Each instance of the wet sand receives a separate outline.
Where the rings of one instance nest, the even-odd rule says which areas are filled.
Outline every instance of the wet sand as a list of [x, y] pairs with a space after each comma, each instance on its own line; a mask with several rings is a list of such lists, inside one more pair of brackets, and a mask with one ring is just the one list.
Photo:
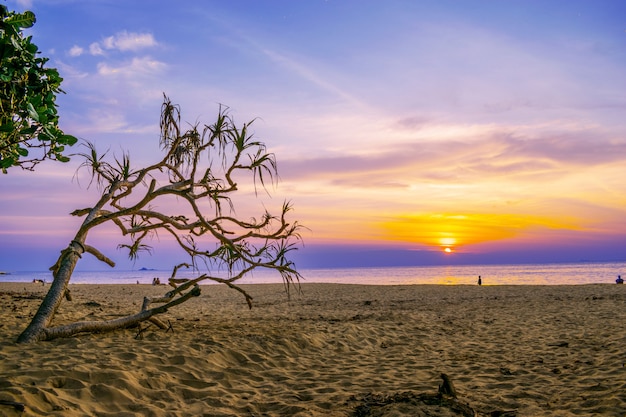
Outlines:
[[[202, 295], [165, 313], [160, 319], [172, 325], [173, 333], [152, 325], [139, 335], [137, 328], [18, 346], [15, 341], [36, 310], [47, 287], [33, 283], [0, 283], [0, 399], [25, 403], [24, 413], [0, 404], [0, 416], [352, 416], [366, 408], [370, 415], [419, 416], [417, 406], [409, 403], [384, 405], [371, 399], [409, 394], [436, 393], [442, 372], [452, 377], [459, 399], [484, 416], [496, 411], [514, 411], [516, 416], [626, 416], [626, 325], [623, 316], [626, 305], [626, 285], [541, 286], [374, 286], [323, 284], [302, 284], [302, 293], [287, 297], [281, 284], [243, 286], [254, 298], [254, 308], [249, 310], [242, 295], [221, 285], [202, 286]], [[71, 285], [73, 302], [63, 302], [54, 323], [64, 323], [74, 320], [110, 319], [139, 311], [144, 296], [162, 295], [167, 288], [147, 285]]]

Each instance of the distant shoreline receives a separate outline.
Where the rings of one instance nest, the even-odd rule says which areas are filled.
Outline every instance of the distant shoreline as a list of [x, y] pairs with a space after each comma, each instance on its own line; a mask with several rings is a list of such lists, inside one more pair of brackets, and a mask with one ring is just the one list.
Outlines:
[[[441, 284], [448, 285], [476, 285], [480, 275], [483, 285], [569, 285], [605, 283], [613, 285], [618, 275], [626, 276], [626, 263], [617, 262], [611, 263], [542, 264], [504, 265], [437, 266], [370, 268], [299, 269], [305, 283], [349, 283], [375, 285]], [[166, 283], [172, 271], [152, 270], [110, 270], [108, 271], [75, 271], [70, 282], [85, 284], [151, 284], [154, 278], [159, 278], [161, 283]], [[50, 271], [28, 272], [13, 272], [9, 275], [0, 275], [0, 282], [25, 282], [40, 281], [51, 282], [53, 278]], [[282, 283], [280, 274], [275, 271], [261, 269], [246, 276], [237, 282], [243, 284], [272, 283]], [[196, 278], [200, 273], [192, 271], [179, 271], [176, 278]], [[221, 278], [228, 278], [227, 272], [213, 271], [211, 273]]]

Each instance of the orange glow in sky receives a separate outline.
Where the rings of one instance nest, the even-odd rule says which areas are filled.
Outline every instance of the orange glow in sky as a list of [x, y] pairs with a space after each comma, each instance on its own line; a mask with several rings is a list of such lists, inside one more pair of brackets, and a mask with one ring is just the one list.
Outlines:
[[432, 248], [439, 247], [448, 252], [460, 247], [474, 244], [511, 238], [524, 233], [527, 229], [538, 227], [549, 229], [559, 229], [576, 230], [580, 228], [575, 224], [567, 221], [533, 216], [525, 216], [498, 214], [424, 214], [420, 215], [413, 215], [399, 216], [381, 225], [385, 230], [387, 239], [392, 240], [422, 244]]

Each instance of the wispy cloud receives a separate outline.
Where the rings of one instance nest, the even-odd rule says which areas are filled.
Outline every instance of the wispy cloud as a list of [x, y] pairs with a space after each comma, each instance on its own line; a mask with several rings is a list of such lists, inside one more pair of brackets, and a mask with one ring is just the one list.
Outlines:
[[84, 52], [84, 48], [81, 47], [77, 45], [75, 45], [68, 51], [68, 55], [72, 57], [76, 57], [81, 56]]
[[[159, 45], [151, 33], [139, 33], [122, 31], [110, 36], [106, 37], [100, 41], [90, 43], [88, 50], [90, 54], [96, 56], [104, 55], [108, 51], [118, 51], [123, 52], [130, 51], [135, 52], [143, 49], [155, 47]], [[79, 56], [85, 51], [82, 47], [75, 45], [69, 51], [70, 56]]]
[[67, 55], [71, 57], [79, 57], [86, 53], [86, 52], [93, 56], [103, 56], [109, 52], [136, 52], [148, 48], [152, 48], [158, 46], [159, 44], [151, 33], [139, 33], [122, 31], [110, 36], [106, 37], [100, 41], [91, 42], [87, 48], [76, 44], [67, 51]]
[[[151, 33], [141, 33], [120, 31], [99, 41], [91, 43], [87, 49], [76, 44], [66, 54], [72, 58], [69, 62], [56, 61], [66, 79], [65, 84], [68, 89], [81, 92], [80, 97], [83, 103], [80, 111], [73, 114], [66, 113], [63, 122], [66, 129], [71, 129], [74, 134], [91, 137], [109, 133], [147, 133], [155, 130], [142, 122], [143, 117], [137, 117], [137, 105], [161, 99], [163, 79], [158, 79], [168, 70], [168, 64], [158, 59], [143, 54], [145, 49], [160, 46]], [[92, 55], [95, 59], [83, 55]]]
[[359, 108], [364, 107], [364, 103], [355, 96], [346, 90], [331, 82], [331, 78], [328, 73], [324, 74], [320, 74], [313, 69], [314, 65], [310, 62], [306, 64], [293, 57], [291, 57], [284, 53], [280, 53], [266, 47], [262, 47], [252, 40], [248, 38], [244, 38], [248, 43], [261, 52], [273, 62], [278, 65], [283, 69], [288, 71], [307, 81], [321, 89]]
[[152, 34], [148, 33], [138, 33], [122, 31], [112, 36], [107, 37], [102, 42], [103, 47], [108, 50], [115, 49], [121, 51], [136, 51], [141, 49], [153, 47], [158, 45]]
[[[335, 67], [316, 59], [312, 55], [303, 54], [301, 50], [296, 50], [288, 48], [281, 48], [279, 40], [274, 38], [272, 32], [259, 31], [251, 27], [243, 30], [236, 19], [226, 18], [222, 21], [207, 13], [206, 18], [229, 34], [228, 38], [223, 38], [223, 42], [249, 56], [261, 56], [265, 58], [264, 65], [270, 64], [273, 73], [279, 74], [279, 78], [286, 82], [285, 77], [296, 79], [294, 83], [304, 90], [317, 89], [318, 91], [310, 96], [318, 96], [320, 92], [331, 97], [331, 101], [340, 101], [361, 110], [367, 107], [366, 103], [359, 99], [357, 95], [342, 86], [337, 80], [340, 72], [336, 72]], [[302, 88], [302, 80], [307, 84], [307, 88]]]
[[149, 74], [157, 74], [163, 71], [167, 66], [165, 63], [151, 58], [151, 57], [146, 56], [144, 57], [136, 57], [131, 60], [118, 65], [114, 65], [104, 62], [98, 64], [97, 69], [97, 74], [104, 76], [117, 76], [136, 77]]
[[[412, 143], [387, 143], [384, 149], [371, 149], [367, 152], [344, 153], [313, 158], [281, 161], [281, 167], [286, 178], [303, 179], [308, 177], [331, 178], [336, 182], [343, 177], [362, 177], [365, 185], [369, 185], [368, 178], [394, 176], [401, 172], [409, 178], [432, 181], [438, 178], [442, 181], [456, 180], [463, 182], [483, 181], [492, 177], [507, 176], [507, 181], [514, 181], [517, 175], [526, 178], [530, 175], [552, 177], [566, 175], [573, 169], [580, 167], [590, 168], [623, 160], [626, 156], [626, 142], [613, 141], [594, 131], [572, 132], [563, 132], [559, 135], [528, 137], [512, 134], [506, 131], [494, 132], [485, 137], [461, 138], [448, 138], [444, 140], [417, 140]], [[594, 142], [588, 141], [589, 137], [594, 137]]]
[[100, 43], [96, 42], [90, 44], [89, 49], [90, 54], [93, 55], [97, 56], [100, 55], [104, 55], [104, 51], [101, 46]]

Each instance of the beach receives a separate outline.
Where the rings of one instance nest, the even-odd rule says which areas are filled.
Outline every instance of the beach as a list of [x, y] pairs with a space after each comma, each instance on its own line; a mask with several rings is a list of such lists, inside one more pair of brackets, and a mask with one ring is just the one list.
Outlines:
[[[301, 293], [292, 288], [289, 298], [281, 284], [255, 284], [242, 287], [255, 299], [251, 310], [240, 293], [221, 285], [203, 285], [201, 295], [159, 316], [170, 328], [166, 331], [150, 325], [103, 334], [84, 334], [69, 338], [23, 345], [14, 343], [38, 307], [49, 285], [0, 282], [0, 398], [25, 404], [24, 412], [0, 404], [1, 416], [262, 416], [445, 415], [443, 411], [416, 411], [421, 405], [402, 400], [424, 393], [436, 393], [443, 373], [453, 380], [459, 402], [467, 404], [480, 415], [553, 416], [626, 416], [626, 325], [623, 317], [626, 298], [626, 286], [611, 284], [559, 286], [385, 285], [302, 284]], [[105, 320], [139, 312], [144, 297], [165, 294], [166, 286], [71, 284], [72, 302], [64, 301], [55, 317], [55, 325], [78, 320]]]

